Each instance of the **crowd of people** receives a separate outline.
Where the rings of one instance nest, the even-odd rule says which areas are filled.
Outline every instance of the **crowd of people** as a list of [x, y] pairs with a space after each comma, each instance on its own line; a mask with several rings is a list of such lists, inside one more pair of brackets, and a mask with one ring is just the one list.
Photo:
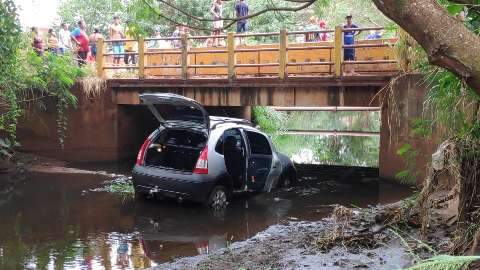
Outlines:
[[[53, 53], [63, 54], [71, 52], [76, 55], [79, 65], [83, 65], [89, 61], [95, 61], [97, 54], [97, 41], [103, 36], [98, 28], [94, 28], [94, 33], [87, 35], [85, 22], [80, 19], [74, 29], [70, 30], [66, 23], [62, 22], [58, 36], [53, 29], [49, 29], [46, 39], [46, 46], [36, 27], [32, 27], [32, 45], [37, 54], [41, 55], [46, 51]], [[129, 21], [123, 26], [119, 16], [114, 16], [112, 22], [108, 28], [108, 37], [110, 41], [114, 66], [125, 65], [136, 65], [137, 61], [138, 42], [134, 40], [133, 32], [128, 29]], [[210, 9], [213, 25], [213, 37], [206, 40], [204, 45], [208, 47], [224, 46], [224, 39], [219, 37], [224, 30], [223, 11], [224, 5], [223, 0], [214, 0]], [[315, 17], [311, 17], [304, 29], [304, 38], [298, 42], [316, 42], [329, 41], [331, 37], [326, 22]], [[245, 0], [236, 0], [235, 4], [236, 22], [236, 32], [241, 34], [248, 31], [249, 7]], [[170, 48], [181, 48], [182, 44], [181, 39], [164, 40], [158, 27], [147, 43], [147, 47], [159, 49]], [[346, 15], [343, 36], [344, 45], [355, 45], [355, 38], [361, 31], [355, 29], [359, 27], [354, 23], [352, 15]], [[179, 38], [190, 31], [186, 25], [178, 25], [171, 36]], [[346, 47], [344, 51], [344, 61], [355, 61], [355, 47]], [[366, 39], [380, 39], [382, 35], [381, 31], [372, 30]], [[241, 45], [245, 44], [245, 37], [239, 36], [236, 41]], [[345, 69], [346, 74], [354, 72], [347, 65]]]
[[[103, 36], [98, 28], [94, 28], [94, 33], [87, 35], [85, 21], [80, 20], [71, 31], [66, 23], [62, 23], [57, 36], [53, 28], [49, 28], [45, 41], [39, 34], [38, 28], [34, 27], [31, 28], [32, 40], [32, 46], [36, 53], [41, 56], [46, 51], [57, 54], [64, 54], [71, 53], [76, 56], [79, 65], [83, 65], [90, 61], [95, 61], [97, 53], [97, 41]], [[127, 21], [125, 28], [121, 23], [119, 16], [114, 16], [112, 24], [108, 26], [109, 39], [112, 40], [111, 47], [113, 54], [113, 65], [117, 66], [121, 64], [122, 60], [124, 65], [135, 65], [137, 61], [136, 56], [136, 52], [138, 49], [138, 44], [134, 39], [133, 34], [128, 28], [129, 22]], [[212, 5], [211, 12], [213, 16], [213, 36], [220, 35], [223, 30], [223, 0], [214, 0]], [[248, 31], [247, 22], [249, 10], [245, 0], [237, 0], [235, 5], [236, 15], [238, 19], [237, 24], [237, 32], [242, 33]], [[155, 29], [154, 33], [151, 39], [148, 43], [148, 48], [181, 48], [181, 40], [175, 39], [170, 42], [163, 40], [159, 29]], [[178, 25], [172, 35], [172, 37], [180, 37], [189, 32], [189, 28], [183, 25]], [[218, 46], [222, 45], [219, 38], [208, 39], [206, 46]], [[244, 42], [244, 38], [240, 38], [240, 43]]]
[[80, 20], [72, 31], [69, 30], [69, 26], [65, 23], [61, 24], [58, 36], [52, 28], [49, 29], [46, 37], [46, 45], [39, 33], [38, 28], [34, 27], [31, 28], [32, 40], [32, 47], [39, 56], [43, 55], [45, 51], [57, 54], [63, 54], [74, 53], [77, 57], [78, 65], [84, 65], [89, 59], [94, 61], [97, 51], [96, 44], [99, 38], [103, 38], [103, 36], [96, 27], [93, 32], [89, 37], [86, 32], [86, 25], [84, 21]]

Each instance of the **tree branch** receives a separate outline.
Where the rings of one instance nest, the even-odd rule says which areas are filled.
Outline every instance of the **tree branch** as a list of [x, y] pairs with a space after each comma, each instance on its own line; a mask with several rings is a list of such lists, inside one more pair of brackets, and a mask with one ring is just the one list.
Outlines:
[[[277, 12], [281, 11], [290, 12], [295, 12], [306, 8], [313, 4], [317, 0], [282, 0], [286, 2], [302, 3], [304, 4], [294, 7], [272, 7], [264, 9], [246, 16], [238, 17], [234, 18], [228, 17], [221, 18], [225, 21], [230, 21], [227, 25], [222, 28], [222, 30], [226, 29], [231, 26], [236, 22], [242, 20], [253, 18], [263, 14], [267, 12]], [[207, 21], [212, 22], [216, 20], [214, 19], [199, 17], [195, 16], [189, 13], [184, 11], [173, 4], [163, 0], [156, 0], [159, 2], [170, 7], [179, 12], [194, 20], [201, 22]], [[175, 23], [179, 25], [188, 26], [184, 24], [176, 22], [173, 19], [167, 18], [150, 5], [147, 0], [143, 0], [144, 3], [159, 16], [171, 22]], [[210, 28], [207, 29], [190, 25], [189, 27], [200, 30], [214, 30]]]
[[407, 1], [389, 0], [372, 0], [378, 9], [399, 25], [407, 32], [425, 49], [430, 63], [447, 69], [461, 78], [480, 95], [480, 37], [470, 30], [460, 21], [448, 14], [448, 12], [434, 0], [411, 0]]

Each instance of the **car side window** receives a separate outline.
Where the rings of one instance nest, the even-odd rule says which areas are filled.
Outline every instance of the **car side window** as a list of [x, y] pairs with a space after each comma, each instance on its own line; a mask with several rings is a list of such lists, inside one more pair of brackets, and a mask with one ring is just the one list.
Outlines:
[[224, 132], [220, 138], [219, 138], [215, 147], [215, 151], [220, 154], [223, 155], [224, 153], [224, 146], [225, 138], [230, 137], [234, 137], [236, 142], [237, 142], [237, 145], [243, 145], [242, 138], [240, 131], [238, 129], [232, 128], [234, 129], [229, 129]]
[[272, 151], [269, 143], [267, 139], [264, 135], [254, 132], [248, 131], [246, 132], [250, 146], [251, 152], [251, 154], [268, 155], [272, 155]]
[[215, 151], [220, 154], [223, 155], [224, 153], [224, 148], [223, 146], [225, 134], [222, 134], [218, 140], [216, 145], [215, 147]]

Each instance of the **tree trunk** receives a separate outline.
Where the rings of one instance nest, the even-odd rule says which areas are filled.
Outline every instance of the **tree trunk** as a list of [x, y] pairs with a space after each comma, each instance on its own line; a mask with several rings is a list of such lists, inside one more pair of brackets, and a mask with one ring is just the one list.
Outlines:
[[430, 63], [447, 69], [465, 80], [468, 85], [478, 94], [480, 94], [480, 37], [465, 27], [463, 23], [447, 13], [446, 9], [438, 4], [436, 0], [372, 0], [378, 9], [399, 25], [415, 39], [426, 51]]

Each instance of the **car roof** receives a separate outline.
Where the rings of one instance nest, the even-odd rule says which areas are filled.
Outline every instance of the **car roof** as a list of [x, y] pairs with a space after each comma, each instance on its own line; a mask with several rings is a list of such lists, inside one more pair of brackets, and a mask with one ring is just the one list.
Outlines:
[[238, 125], [250, 127], [253, 127], [253, 123], [250, 121], [244, 119], [227, 117], [211, 116], [210, 117], [210, 129], [213, 130], [219, 127], [219, 126], [230, 125]]

